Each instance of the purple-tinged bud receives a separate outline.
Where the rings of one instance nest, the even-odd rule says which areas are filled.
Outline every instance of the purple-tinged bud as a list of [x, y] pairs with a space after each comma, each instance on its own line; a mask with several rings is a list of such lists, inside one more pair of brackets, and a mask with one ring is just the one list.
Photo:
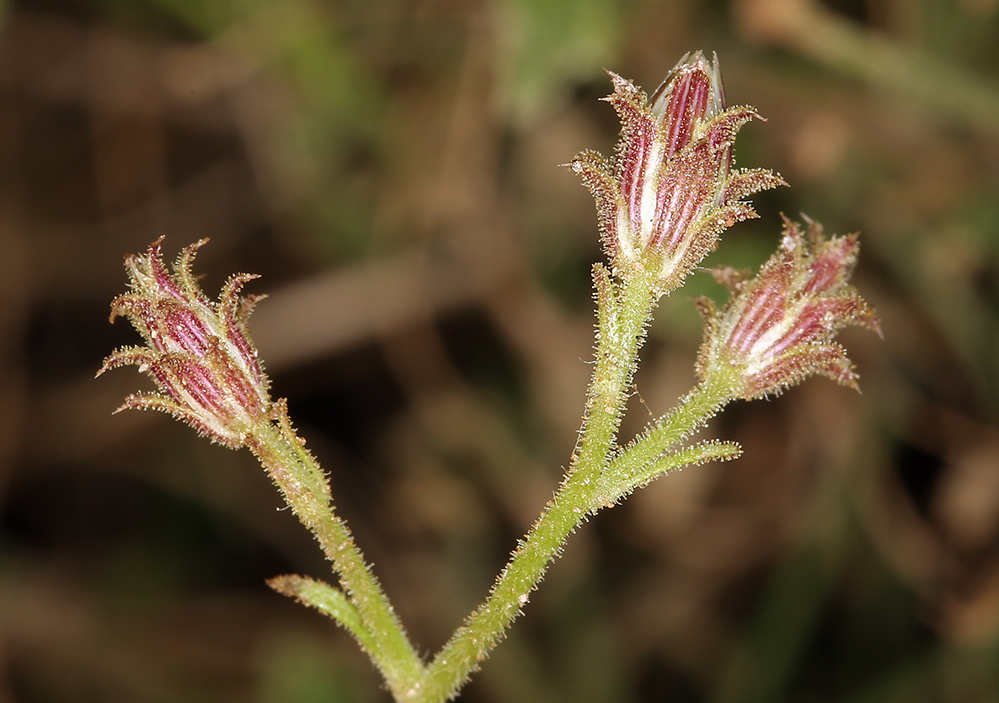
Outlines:
[[824, 239], [820, 225], [808, 221], [808, 238], [798, 224], [786, 220], [780, 249], [763, 266], [756, 277], [748, 280], [731, 269], [715, 271], [716, 279], [727, 286], [733, 295], [721, 311], [708, 299], [697, 301], [706, 321], [705, 340], [698, 354], [698, 374], [703, 380], [721, 373], [732, 385], [732, 398], [749, 399], [779, 392], [813, 374], [822, 374], [856, 389], [858, 377], [842, 346], [832, 341], [838, 331], [847, 325], [857, 325], [881, 332], [874, 312], [847, 283], [856, 264], [859, 247], [856, 235]]
[[619, 114], [623, 131], [612, 161], [593, 151], [582, 151], [570, 164], [595, 197], [603, 242], [616, 273], [623, 276], [635, 269], [655, 272], [663, 295], [679, 286], [683, 278], [716, 246], [720, 233], [737, 222], [757, 216], [751, 205], [741, 199], [763, 189], [786, 185], [779, 175], [767, 170], [732, 170], [732, 145], [741, 126], [759, 114], [751, 107], [726, 107], [717, 56], [710, 64], [699, 51], [684, 57], [654, 94], [651, 102], [633, 83], [611, 72], [615, 92], [606, 98]]
[[97, 376], [113, 368], [133, 364], [153, 378], [161, 392], [131, 394], [119, 409], [155, 409], [170, 413], [216, 441], [233, 448], [242, 446], [247, 432], [258, 423], [267, 421], [272, 404], [268, 392], [269, 383], [246, 329], [246, 319], [260, 296], [240, 297], [241, 286], [258, 276], [242, 274], [231, 277], [223, 288], [218, 303], [210, 302], [200, 289], [191, 273], [191, 265], [198, 249], [209, 240], [202, 240], [185, 248], [179, 256], [171, 276], [161, 260], [161, 238], [149, 246], [145, 255], [125, 257], [131, 291], [112, 301], [111, 322], [119, 315], [126, 316], [145, 339], [146, 346], [118, 349], [106, 359]]

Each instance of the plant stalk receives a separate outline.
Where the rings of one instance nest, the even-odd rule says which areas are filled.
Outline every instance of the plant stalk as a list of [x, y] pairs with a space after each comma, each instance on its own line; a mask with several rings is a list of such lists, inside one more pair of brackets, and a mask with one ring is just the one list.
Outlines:
[[720, 409], [728, 399], [726, 378], [711, 377], [688, 394], [673, 412], [615, 458], [615, 443], [645, 330], [657, 299], [653, 285], [640, 273], [615, 282], [600, 266], [595, 270], [599, 327], [595, 367], [590, 384], [581, 439], [562, 484], [500, 574], [486, 601], [477, 608], [426, 668], [405, 633], [388, 600], [352, 538], [346, 525], [334, 512], [327, 479], [281, 412], [279, 421], [255, 428], [247, 442], [298, 517], [317, 537], [340, 578], [342, 588], [359, 613], [363, 629], [351, 629], [380, 670], [398, 703], [441, 703], [453, 697], [517, 617], [572, 532], [606, 503], [600, 494], [600, 478], [609, 472], [626, 477], [649, 465], [683, 442]]
[[354, 633], [384, 677], [396, 700], [407, 700], [418, 687], [425, 671], [424, 666], [403, 628], [387, 597], [356, 544], [345, 522], [336, 515], [327, 479], [321, 468], [293, 430], [282, 411], [279, 421], [274, 423], [262, 423], [251, 431], [247, 444], [275, 483], [296, 515], [316, 537], [339, 578], [341, 587], [360, 615], [363, 631]]
[[732, 398], [731, 392], [732, 382], [721, 370], [713, 369], [713, 373], [680, 400], [676, 407], [665, 417], [637, 439], [611, 462], [607, 472], [626, 476], [633, 474], [679, 446], [693, 435], [723, 408]]
[[498, 578], [488, 598], [455, 633], [430, 664], [422, 687], [412, 703], [440, 703], [453, 697], [517, 617], [571, 533], [601, 506], [594, 499], [601, 474], [607, 465], [621, 420], [639, 349], [657, 297], [649, 280], [639, 273], [616, 284], [601, 266], [595, 269], [599, 327], [596, 363], [590, 383], [582, 436], [569, 470], [555, 497], [549, 502]]

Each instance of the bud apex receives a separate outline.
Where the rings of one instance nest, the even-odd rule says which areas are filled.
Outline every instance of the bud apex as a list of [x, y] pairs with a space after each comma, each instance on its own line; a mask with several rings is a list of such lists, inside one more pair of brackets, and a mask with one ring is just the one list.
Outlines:
[[622, 123], [622, 134], [612, 161], [590, 150], [580, 154], [569, 164], [595, 196], [603, 241], [616, 273], [626, 275], [635, 268], [655, 272], [664, 295], [679, 286], [683, 278], [716, 246], [720, 232], [739, 221], [757, 216], [751, 205], [741, 199], [756, 192], [785, 184], [781, 177], [767, 170], [732, 170], [732, 146], [740, 127], [758, 114], [750, 107], [726, 108], [717, 57], [709, 64], [700, 51], [684, 57], [654, 94], [650, 105], [646, 95], [629, 81], [611, 72], [615, 92], [605, 99], [613, 105]]
[[763, 266], [755, 278], [748, 280], [728, 268], [715, 272], [716, 278], [730, 289], [732, 297], [721, 311], [707, 298], [697, 302], [707, 321], [705, 339], [698, 356], [698, 375], [703, 379], [716, 374], [730, 375], [732, 379], [732, 397], [749, 399], [779, 392], [814, 373], [824, 374], [842, 384], [857, 388], [857, 375], [842, 346], [832, 341], [836, 332], [848, 325], [860, 325], [881, 333], [874, 312], [847, 283], [857, 261], [858, 245], [856, 234], [824, 240], [821, 226], [808, 221], [808, 242], [800, 226], [785, 219], [783, 238], [779, 249]]
[[125, 261], [132, 291], [113, 299], [111, 321], [120, 315], [127, 317], [144, 338], [146, 346], [119, 349], [109, 356], [98, 373], [133, 363], [152, 377], [160, 389], [160, 393], [130, 395], [119, 409], [155, 409], [170, 413], [216, 441], [233, 448], [242, 446], [246, 431], [256, 424], [267, 419], [271, 403], [268, 391], [268, 382], [246, 330], [246, 319], [259, 297], [240, 298], [239, 290], [256, 275], [242, 274], [231, 277], [224, 287], [217, 304], [208, 300], [195, 282], [190, 269], [197, 250], [208, 241], [203, 239], [181, 251], [172, 276], [163, 265], [160, 252], [161, 238], [149, 246], [145, 256], [128, 256]]

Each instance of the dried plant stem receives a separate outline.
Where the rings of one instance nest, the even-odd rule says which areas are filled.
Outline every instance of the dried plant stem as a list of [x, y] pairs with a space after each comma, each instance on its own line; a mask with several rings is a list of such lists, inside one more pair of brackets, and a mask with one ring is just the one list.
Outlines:
[[[382, 673], [396, 700], [407, 700], [424, 676], [424, 666], [405, 632], [388, 599], [354, 541], [348, 527], [335, 513], [326, 475], [294, 431], [280, 406], [276, 423], [262, 423], [254, 428], [246, 442], [277, 486], [296, 515], [316, 537], [339, 577], [347, 601], [340, 601], [340, 607], [348, 611], [347, 617], [331, 614], [354, 635]], [[309, 603], [320, 607], [311, 597]], [[339, 592], [329, 588], [335, 597]], [[304, 600], [307, 594], [297, 593]], [[356, 608], [356, 615], [349, 608]]]

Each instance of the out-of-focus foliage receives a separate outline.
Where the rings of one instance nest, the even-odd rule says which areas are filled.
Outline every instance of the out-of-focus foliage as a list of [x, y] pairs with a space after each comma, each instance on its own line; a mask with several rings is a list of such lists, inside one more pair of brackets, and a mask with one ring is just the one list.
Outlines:
[[[417, 641], [432, 651], [474, 605], [553, 489], [573, 447], [591, 355], [590, 263], [600, 256], [591, 199], [564, 165], [581, 148], [610, 149], [616, 130], [605, 67], [653, 90], [682, 54], [698, 48], [719, 53], [729, 102], [754, 104], [770, 122], [748, 125], [736, 146], [740, 166], [776, 168], [793, 186], [754, 198], [763, 217], [731, 229], [710, 262], [752, 268], [777, 247], [781, 213], [805, 212], [835, 233], [862, 231], [857, 287], [879, 311], [886, 340], [848, 332], [843, 338], [861, 373], [862, 396], [817, 378], [773, 401], [732, 406], [709, 430], [746, 448], [739, 462], [687, 470], [644, 489], [576, 535], [513, 631], [463, 694], [466, 701], [958, 702], [999, 700], [999, 3], [994, 0], [571, 0], [225, 0], [23, 0], [6, 5], [0, 42], [0, 701], [69, 703], [386, 701], [363, 654], [332, 624], [267, 590], [263, 579], [282, 573], [328, 574], [320, 553], [246, 453], [225, 452], [162, 416], [110, 413], [137, 382], [128, 372], [91, 379], [111, 348], [136, 341], [125, 325], [107, 326], [108, 303], [126, 282], [120, 259], [165, 233], [168, 255], [205, 235], [214, 239], [198, 261], [212, 290], [234, 269], [264, 274], [250, 292], [268, 292], [250, 326], [275, 385], [330, 475], [337, 501]], [[644, 354], [626, 435], [689, 389], [701, 328], [689, 296], [718, 292], [706, 273], [664, 303]]]

